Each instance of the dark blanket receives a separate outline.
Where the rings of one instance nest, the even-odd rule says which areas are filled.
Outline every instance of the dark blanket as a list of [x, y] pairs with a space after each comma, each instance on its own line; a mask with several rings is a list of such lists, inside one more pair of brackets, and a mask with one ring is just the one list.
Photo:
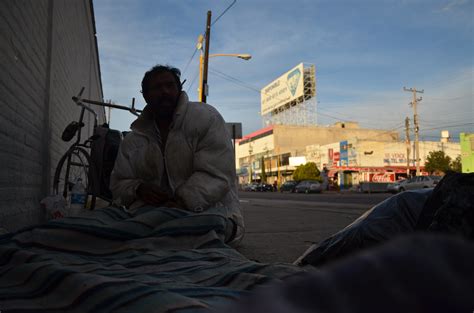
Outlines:
[[224, 217], [213, 214], [195, 214], [177, 209], [144, 207], [137, 214], [132, 215], [120, 209], [111, 207], [90, 212], [80, 217], [68, 217], [0, 237], [0, 312], [7, 312], [202, 312], [231, 303], [257, 286], [269, 282], [280, 280], [304, 270], [289, 264], [261, 264], [249, 260], [232, 248], [223, 243], [223, 235], [226, 224]]

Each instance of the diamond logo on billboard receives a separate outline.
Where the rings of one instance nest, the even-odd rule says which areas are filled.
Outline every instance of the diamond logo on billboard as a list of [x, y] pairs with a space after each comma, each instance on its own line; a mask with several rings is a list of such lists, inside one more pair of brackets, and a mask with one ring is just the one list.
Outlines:
[[298, 85], [300, 80], [301, 72], [299, 68], [297, 68], [289, 73], [287, 76], [287, 84], [292, 96], [294, 96], [297, 90]]

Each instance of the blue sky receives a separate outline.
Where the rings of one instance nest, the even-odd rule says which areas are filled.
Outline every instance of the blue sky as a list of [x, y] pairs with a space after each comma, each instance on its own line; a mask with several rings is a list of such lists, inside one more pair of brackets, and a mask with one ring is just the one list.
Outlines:
[[[288, 1], [239, 0], [212, 26], [210, 53], [250, 53], [253, 59], [246, 61], [230, 57], [212, 57], [210, 63], [208, 103], [215, 106], [228, 122], [242, 122], [245, 134], [263, 127], [260, 115], [260, 89], [296, 65], [302, 62], [315, 65], [317, 79], [318, 123], [324, 125], [331, 124], [339, 120], [355, 120], [365, 127], [403, 130], [405, 116], [412, 118], [413, 112], [409, 105], [412, 95], [403, 91], [403, 86], [424, 89], [423, 100], [419, 106], [420, 132], [423, 140], [438, 140], [442, 128], [448, 129], [455, 138], [460, 131], [474, 132], [474, 0], [407, 0], [335, 1], [296, 0]], [[132, 96], [137, 99], [138, 108], [143, 107], [144, 102], [139, 91], [143, 73], [155, 64], [169, 64], [180, 68], [187, 82], [184, 86], [192, 101], [197, 99], [198, 53], [192, 59], [198, 35], [204, 33], [207, 11], [212, 10], [214, 20], [233, 2], [212, 0], [95, 0], [94, 5], [104, 93], [104, 97], [120, 104], [130, 104]], [[127, 130], [134, 117], [129, 113], [112, 110], [111, 124], [113, 128]], [[223, 78], [222, 72], [239, 82]]]

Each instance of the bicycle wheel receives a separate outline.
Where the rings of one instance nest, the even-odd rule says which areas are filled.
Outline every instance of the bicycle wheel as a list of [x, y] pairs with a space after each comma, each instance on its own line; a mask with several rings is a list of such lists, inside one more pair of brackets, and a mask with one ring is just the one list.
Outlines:
[[90, 190], [90, 176], [89, 172], [90, 162], [90, 157], [87, 151], [80, 147], [74, 147], [66, 152], [59, 161], [55, 172], [53, 184], [53, 192], [55, 195], [62, 193], [65, 200], [79, 177], [81, 178], [88, 194]]

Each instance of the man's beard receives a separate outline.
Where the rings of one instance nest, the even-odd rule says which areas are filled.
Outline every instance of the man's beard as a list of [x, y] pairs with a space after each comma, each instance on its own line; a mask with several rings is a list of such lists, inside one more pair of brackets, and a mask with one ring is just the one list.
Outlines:
[[155, 114], [156, 117], [160, 119], [171, 119], [175, 111], [177, 104], [177, 98], [176, 100], [169, 98], [164, 98], [160, 99], [154, 103], [152, 103], [153, 110]]

